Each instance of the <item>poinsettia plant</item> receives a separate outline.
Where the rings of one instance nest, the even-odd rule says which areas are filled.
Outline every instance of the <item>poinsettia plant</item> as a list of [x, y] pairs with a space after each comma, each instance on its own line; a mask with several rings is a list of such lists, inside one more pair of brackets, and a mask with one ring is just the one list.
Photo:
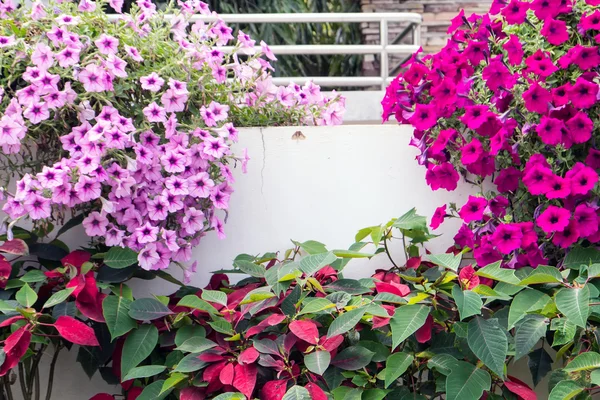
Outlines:
[[[1, 368], [10, 377], [18, 359], [35, 359], [40, 345], [64, 347], [80, 343], [79, 361], [88, 375], [99, 373], [111, 384], [121, 384], [121, 393], [99, 393], [93, 400], [126, 399], [289, 399], [400, 398], [437, 399], [536, 399], [535, 389], [510, 373], [513, 361], [527, 357], [535, 387], [549, 373], [550, 399], [589, 398], [600, 390], [600, 349], [596, 333], [600, 312], [600, 252], [572, 251], [563, 263], [565, 270], [549, 267], [505, 269], [497, 262], [482, 267], [452, 246], [446, 254], [429, 254], [426, 243], [435, 236], [428, 231], [426, 219], [413, 210], [399, 218], [358, 231], [355, 243], [346, 250], [330, 250], [317, 241], [296, 242], [287, 252], [237, 256], [231, 270], [217, 271], [204, 290], [183, 285], [174, 295], [135, 299], [125, 281], [131, 272], [123, 265], [106, 258], [106, 253], [68, 252], [43, 274], [27, 272], [22, 276], [14, 266], [4, 280], [2, 330], [5, 360], [12, 360]], [[377, 271], [371, 278], [345, 279], [343, 269], [353, 258], [382, 257], [391, 268]], [[398, 246], [405, 254], [406, 262], [397, 261], [390, 251]], [[228, 276], [245, 274], [233, 284]]]
[[[230, 168], [239, 163], [244, 170], [249, 156], [234, 154], [231, 147], [238, 139], [238, 127], [292, 124], [339, 124], [344, 110], [344, 99], [336, 95], [328, 97], [315, 85], [277, 87], [272, 83], [270, 62], [276, 59], [265, 42], [259, 45], [242, 31], [235, 32], [210, 11], [204, 2], [186, 1], [160, 11], [151, 2], [139, 0], [127, 14], [108, 15], [107, 5], [120, 12], [123, 1], [37, 2], [22, 6], [11, 0], [0, 3], [0, 198], [3, 212], [9, 216], [0, 229], [10, 234], [13, 225], [27, 219], [37, 228], [68, 221], [83, 223], [87, 235], [104, 245], [123, 247], [137, 253], [140, 267], [147, 270], [165, 269], [173, 262], [188, 270], [192, 249], [208, 231], [215, 231], [221, 239], [234, 179]], [[195, 15], [213, 16], [214, 22], [191, 21]], [[9, 180], [16, 181], [16, 189], [8, 189]]]
[[600, 62], [600, 13], [597, 0], [494, 0], [488, 14], [466, 16], [464, 11], [454, 18], [448, 32], [452, 36], [440, 53], [422, 56], [416, 53], [406, 65], [406, 69], [389, 87], [383, 101], [384, 121], [393, 115], [401, 123], [411, 124], [415, 129], [411, 144], [419, 149], [418, 162], [427, 168], [426, 179], [432, 189], [455, 190], [461, 174], [470, 183], [480, 187], [480, 193], [469, 198], [466, 204], [440, 206], [432, 223], [436, 227], [448, 216], [460, 218], [464, 223], [456, 238], [458, 246], [471, 248], [479, 264], [486, 264], [501, 260], [504, 267], [517, 268], [524, 266], [559, 265], [571, 247], [596, 247], [600, 240], [598, 174], [600, 155], [597, 141], [599, 80], [597, 66]]

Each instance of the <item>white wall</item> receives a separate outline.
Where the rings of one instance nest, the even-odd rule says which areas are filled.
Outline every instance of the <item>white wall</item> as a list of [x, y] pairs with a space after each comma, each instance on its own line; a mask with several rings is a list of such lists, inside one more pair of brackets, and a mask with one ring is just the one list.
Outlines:
[[[211, 234], [193, 252], [198, 264], [198, 271], [192, 283], [202, 288], [210, 277], [210, 271], [231, 267], [231, 261], [237, 254], [284, 250], [291, 247], [290, 239], [302, 241], [313, 239], [327, 244], [330, 249], [347, 247], [354, 242], [354, 235], [360, 228], [387, 222], [390, 218], [399, 216], [416, 206], [419, 213], [430, 217], [437, 206], [452, 201], [462, 204], [466, 201], [467, 188], [451, 193], [443, 191], [431, 192], [424, 180], [425, 169], [415, 162], [416, 150], [408, 146], [412, 128], [404, 126], [386, 125], [344, 126], [334, 127], [295, 127], [242, 129], [238, 149], [247, 148], [251, 159], [246, 176], [242, 174], [239, 168], [235, 171], [236, 181], [226, 228], [227, 240], [220, 240]], [[75, 352], [62, 355], [53, 399], [85, 400], [106, 387], [97, 375], [91, 383], [75, 362]], [[382, 255], [371, 261], [351, 261], [344, 273], [349, 277], [367, 277], [377, 268], [390, 268], [390, 262]], [[139, 283], [135, 287], [137, 294], [170, 294], [174, 287], [161, 280]], [[443, 234], [431, 251], [443, 252], [451, 243], [458, 225], [450, 221], [437, 232]], [[299, 130], [305, 135], [305, 140], [293, 140], [292, 135]], [[81, 235], [72, 231], [69, 236], [72, 244]], [[403, 257], [396, 251], [399, 260]]]

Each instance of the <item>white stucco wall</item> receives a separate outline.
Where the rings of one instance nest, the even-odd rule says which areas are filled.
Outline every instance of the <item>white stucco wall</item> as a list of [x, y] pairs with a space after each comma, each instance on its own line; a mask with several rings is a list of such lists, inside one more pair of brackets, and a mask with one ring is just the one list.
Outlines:
[[[416, 206], [419, 213], [430, 217], [437, 206], [451, 201], [461, 204], [466, 201], [468, 186], [452, 193], [442, 191], [432, 192], [425, 183], [424, 176], [425, 170], [414, 161], [416, 150], [408, 146], [411, 128], [405, 126], [385, 125], [348, 125], [336, 127], [299, 127], [242, 129], [238, 149], [247, 148], [251, 159], [246, 176], [236, 169], [235, 192], [231, 199], [229, 220], [226, 226], [227, 240], [218, 240], [215, 235], [210, 235], [194, 250], [194, 257], [198, 262], [198, 271], [192, 283], [202, 288], [210, 277], [210, 271], [231, 267], [231, 261], [237, 254], [284, 250], [291, 246], [290, 239], [302, 241], [313, 239], [327, 244], [330, 249], [347, 247], [353, 243], [355, 233], [361, 228], [386, 222]], [[69, 400], [86, 400], [99, 391], [119, 392], [106, 387], [98, 375], [90, 382], [75, 362], [75, 351], [62, 355], [53, 398]], [[371, 261], [351, 261], [344, 273], [349, 277], [367, 277], [377, 268], [390, 268], [389, 262], [383, 255]], [[158, 280], [135, 285], [136, 294], [170, 294], [174, 287]], [[452, 243], [452, 237], [458, 227], [450, 220], [439, 231], [442, 235], [431, 250], [442, 252]], [[305, 136], [305, 140], [293, 140], [292, 135], [299, 130]], [[80, 235], [71, 231], [69, 240], [73, 244]], [[49, 357], [43, 361], [49, 364]]]

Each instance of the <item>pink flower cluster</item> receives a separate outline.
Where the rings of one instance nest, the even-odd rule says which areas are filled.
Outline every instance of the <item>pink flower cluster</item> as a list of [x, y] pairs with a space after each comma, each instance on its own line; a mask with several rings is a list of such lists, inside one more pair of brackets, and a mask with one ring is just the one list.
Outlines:
[[[54, 163], [20, 177], [15, 193], [8, 193], [2, 209], [13, 220], [27, 217], [35, 221], [50, 219], [69, 210], [85, 212], [83, 225], [87, 234], [110, 246], [128, 247], [139, 253], [139, 265], [147, 270], [167, 268], [171, 262], [190, 261], [192, 247], [211, 229], [223, 238], [223, 215], [227, 211], [233, 180], [230, 163], [241, 162], [244, 171], [249, 157], [234, 157], [230, 147], [238, 138], [237, 122], [279, 112], [291, 122], [326, 124], [340, 124], [344, 110], [342, 97], [327, 98], [315, 84], [274, 86], [268, 72], [275, 57], [264, 42], [258, 50], [253, 40], [240, 31], [236, 40], [230, 28], [220, 21], [207, 25], [199, 21], [189, 27], [189, 20], [195, 13], [211, 14], [205, 3], [195, 0], [179, 2], [180, 9], [169, 20], [150, 1], [138, 0], [131, 15], [122, 15], [117, 22], [109, 22], [100, 2], [82, 0], [78, 3], [60, 2], [47, 7], [40, 0], [28, 8], [18, 8], [9, 0], [0, 3], [0, 15], [18, 25], [28, 25], [17, 34], [10, 31], [10, 23], [0, 30], [0, 63], [10, 61], [12, 75], [0, 79], [4, 88], [0, 102], [0, 146], [5, 154], [20, 153], [22, 147], [56, 139], [62, 146]], [[120, 11], [123, 1], [111, 0], [110, 5]], [[221, 48], [232, 41], [235, 50], [228, 53]], [[88, 35], [99, 27], [103, 32], [94, 37]]]
[[600, 90], [597, 67], [600, 63], [600, 13], [598, 0], [494, 0], [489, 14], [465, 16], [464, 10], [453, 20], [448, 32], [452, 36], [438, 54], [421, 56], [418, 51], [406, 65], [406, 69], [390, 85], [382, 102], [384, 121], [393, 115], [398, 122], [411, 124], [415, 129], [411, 144], [419, 149], [418, 162], [427, 168], [426, 181], [432, 189], [456, 190], [461, 175], [469, 182], [482, 188], [478, 196], [471, 196], [462, 207], [439, 207], [432, 220], [432, 227], [436, 228], [449, 216], [461, 217], [463, 225], [455, 239], [458, 246], [471, 248], [479, 266], [502, 260], [509, 267], [556, 264], [571, 246], [600, 243], [600, 213], [598, 183], [600, 151], [594, 138], [594, 129], [599, 123]]

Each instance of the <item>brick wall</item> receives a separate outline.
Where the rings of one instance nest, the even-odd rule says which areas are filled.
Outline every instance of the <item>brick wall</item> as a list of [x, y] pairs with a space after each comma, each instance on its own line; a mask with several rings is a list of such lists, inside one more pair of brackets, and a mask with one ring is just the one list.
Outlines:
[[[446, 32], [452, 18], [456, 16], [461, 9], [465, 9], [466, 14], [476, 13], [480, 14], [488, 12], [491, 0], [472, 0], [468, 1], [454, 0], [361, 0], [362, 12], [415, 12], [423, 15], [423, 22], [421, 30], [421, 44], [426, 53], [436, 52], [445, 45], [447, 38]], [[365, 23], [361, 25], [364, 43], [379, 43], [379, 28], [378, 23]], [[376, 56], [365, 56], [363, 64], [364, 75], [379, 75], [379, 63]], [[393, 40], [403, 29], [402, 24], [390, 24], [388, 40]], [[390, 68], [392, 69], [405, 58], [401, 56], [392, 56], [390, 60]], [[402, 43], [412, 43], [412, 37], [409, 35]]]

